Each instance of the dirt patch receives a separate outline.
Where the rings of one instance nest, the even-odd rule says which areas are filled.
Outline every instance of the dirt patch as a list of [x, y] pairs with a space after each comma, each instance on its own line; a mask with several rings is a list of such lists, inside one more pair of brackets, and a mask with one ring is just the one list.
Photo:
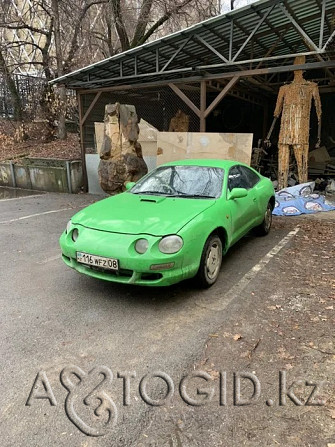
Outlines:
[[61, 159], [67, 159], [72, 160], [81, 158], [81, 153], [79, 135], [74, 133], [68, 133], [67, 140], [58, 140], [54, 137], [51, 137], [51, 141], [45, 141], [47, 137], [43, 129], [43, 123], [31, 123], [27, 132], [28, 137], [23, 142], [19, 143], [15, 142], [14, 136], [17, 128], [15, 124], [11, 120], [0, 119], [0, 161], [9, 160], [16, 160], [25, 157], [54, 158]]
[[[275, 227], [291, 229], [299, 225], [300, 231], [290, 244], [252, 281], [233, 304], [233, 308], [226, 318], [222, 315], [224, 325], [210, 335], [201, 359], [193, 369], [207, 372], [212, 378], [207, 384], [203, 379], [191, 383], [192, 397], [199, 401], [205, 398], [205, 394], [196, 395], [196, 388], [208, 389], [212, 388], [216, 391], [211, 401], [199, 406], [186, 405], [179, 397], [173, 400], [170, 406], [154, 410], [150, 425], [144, 431], [140, 446], [243, 446], [326, 446], [335, 442], [335, 352], [334, 339], [335, 307], [335, 247], [334, 222], [283, 218], [276, 218]], [[261, 390], [259, 397], [249, 405], [240, 405], [234, 400], [236, 385], [234, 376], [236, 372], [253, 374], [259, 379]], [[241, 396], [249, 401], [254, 389], [250, 379], [241, 379]], [[222, 374], [226, 373], [226, 402], [223, 406]], [[321, 384], [312, 397], [313, 384]], [[286, 375], [286, 392], [284, 385]]]

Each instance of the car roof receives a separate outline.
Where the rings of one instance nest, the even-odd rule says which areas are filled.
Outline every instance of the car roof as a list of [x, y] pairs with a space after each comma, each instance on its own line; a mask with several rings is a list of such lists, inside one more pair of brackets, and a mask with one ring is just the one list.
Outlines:
[[214, 159], [186, 159], [182, 160], [179, 160], [166, 163], [161, 166], [194, 166], [215, 167], [224, 169], [228, 169], [233, 166], [237, 164], [249, 167], [246, 163], [241, 162], [232, 160]]

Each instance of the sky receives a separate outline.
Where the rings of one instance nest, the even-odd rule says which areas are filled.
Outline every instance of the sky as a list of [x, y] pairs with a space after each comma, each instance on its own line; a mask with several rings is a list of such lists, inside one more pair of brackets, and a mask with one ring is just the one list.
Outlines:
[[[235, 3], [235, 9], [242, 7], [255, 2], [257, 0], [236, 0]], [[225, 12], [230, 11], [230, 0], [221, 0], [221, 5], [222, 13]]]

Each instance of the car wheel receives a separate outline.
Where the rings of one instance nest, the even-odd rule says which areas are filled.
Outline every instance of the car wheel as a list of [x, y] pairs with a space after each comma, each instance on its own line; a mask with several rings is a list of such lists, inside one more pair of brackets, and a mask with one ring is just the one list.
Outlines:
[[198, 272], [197, 271], [196, 280], [199, 286], [203, 288], [207, 288], [213, 285], [216, 281], [218, 277], [220, 270], [222, 262], [222, 243], [220, 238], [216, 235], [211, 235], [207, 240], [204, 247], [202, 254]]
[[265, 212], [264, 218], [261, 224], [255, 228], [255, 231], [258, 236], [264, 236], [268, 234], [269, 234], [271, 228], [272, 222], [272, 213], [273, 209], [271, 203], [269, 202], [267, 206], [267, 208]]

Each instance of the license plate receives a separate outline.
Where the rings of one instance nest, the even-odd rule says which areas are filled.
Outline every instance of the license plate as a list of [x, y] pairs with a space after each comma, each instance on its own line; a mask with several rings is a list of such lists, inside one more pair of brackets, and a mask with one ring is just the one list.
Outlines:
[[97, 267], [112, 270], [118, 270], [119, 268], [119, 263], [117, 259], [108, 258], [89, 254], [81, 252], [77, 252], [76, 254], [77, 262], [93, 267]]

